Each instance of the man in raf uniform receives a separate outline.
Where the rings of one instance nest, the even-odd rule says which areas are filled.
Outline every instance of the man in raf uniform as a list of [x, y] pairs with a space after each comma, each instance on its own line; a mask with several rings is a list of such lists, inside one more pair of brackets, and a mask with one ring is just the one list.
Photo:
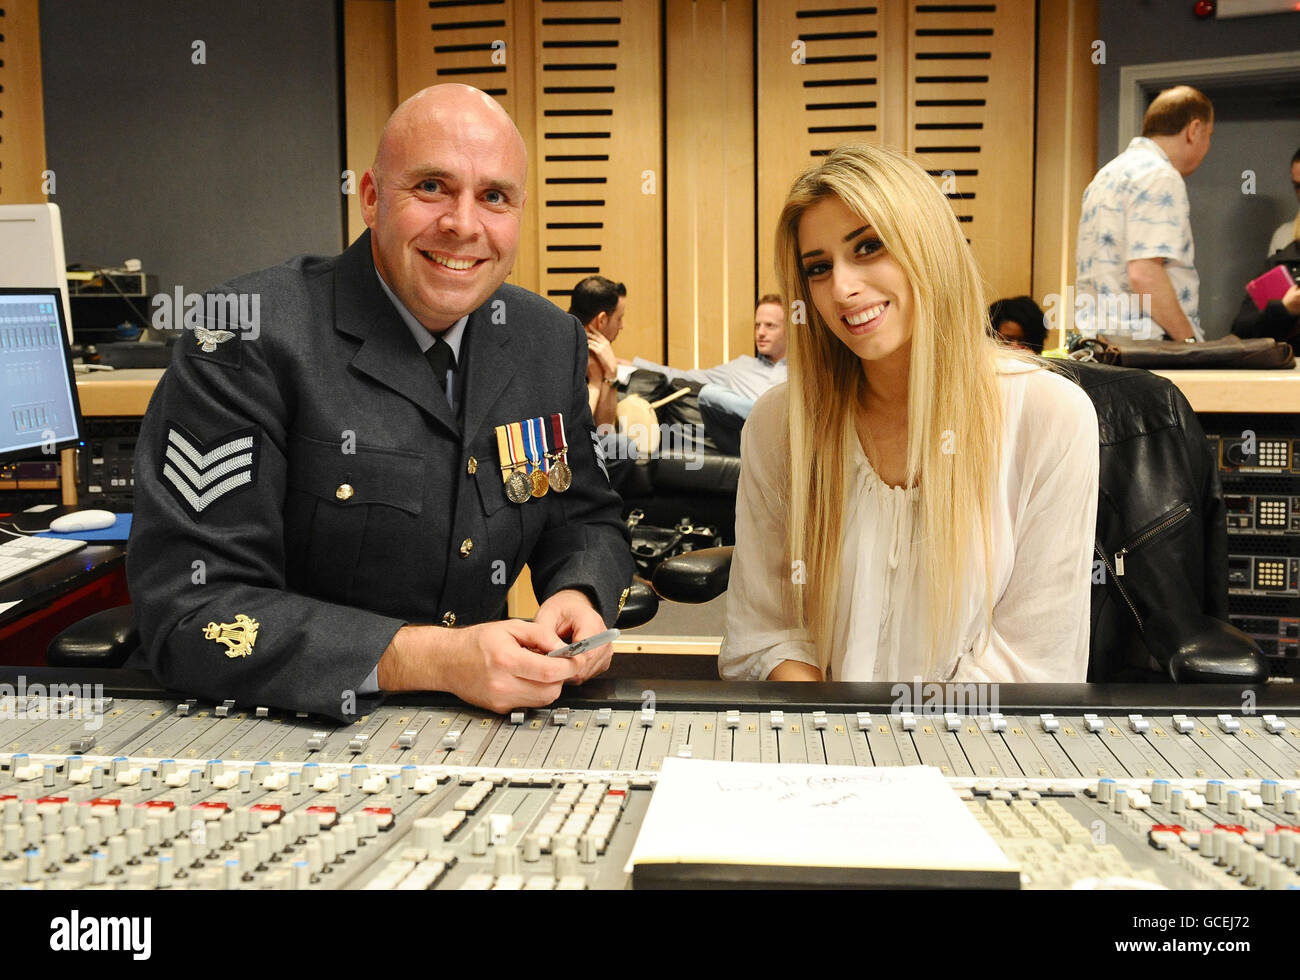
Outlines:
[[[504, 110], [486, 94], [464, 85], [440, 85], [413, 95], [390, 117], [359, 191], [368, 231], [337, 258], [301, 257], [221, 286], [218, 292], [256, 295], [259, 323], [213, 323], [180, 337], [170, 368], [154, 394], [138, 441], [135, 522], [128, 554], [129, 582], [148, 664], [163, 684], [207, 698], [270, 705], [349, 719], [370, 709], [380, 691], [443, 690], [495, 711], [551, 703], [566, 682], [579, 683], [609, 667], [609, 644], [568, 660], [541, 653], [597, 633], [614, 620], [634, 570], [618, 502], [594, 456], [586, 388], [587, 340], [577, 320], [531, 292], [504, 283], [516, 256], [525, 191], [526, 147]], [[507, 591], [526, 561], [541, 605], [533, 623], [504, 619]]]

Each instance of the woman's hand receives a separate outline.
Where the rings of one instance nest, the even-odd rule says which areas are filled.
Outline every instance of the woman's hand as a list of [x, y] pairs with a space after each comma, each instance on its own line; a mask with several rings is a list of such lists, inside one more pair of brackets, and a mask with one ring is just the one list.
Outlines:
[[1300, 285], [1292, 285], [1282, 298], [1281, 302], [1288, 312], [1294, 315], [1300, 315]]

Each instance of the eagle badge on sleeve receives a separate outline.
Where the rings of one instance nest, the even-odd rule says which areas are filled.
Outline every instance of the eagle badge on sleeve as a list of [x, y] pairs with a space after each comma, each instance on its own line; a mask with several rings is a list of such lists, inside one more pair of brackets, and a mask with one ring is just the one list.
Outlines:
[[195, 335], [197, 344], [202, 351], [209, 353], [215, 352], [218, 345], [228, 341], [236, 336], [234, 332], [226, 330], [212, 330], [204, 328], [195, 328]]

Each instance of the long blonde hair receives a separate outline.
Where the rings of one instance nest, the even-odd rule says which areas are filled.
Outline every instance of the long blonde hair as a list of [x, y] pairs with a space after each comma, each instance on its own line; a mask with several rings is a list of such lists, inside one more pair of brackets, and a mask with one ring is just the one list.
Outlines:
[[845, 491], [857, 409], [866, 396], [865, 364], [838, 339], [815, 308], [799, 256], [798, 228], [802, 215], [812, 205], [833, 195], [872, 228], [906, 275], [912, 290], [912, 328], [907, 413], [906, 485], [919, 484], [921, 533], [920, 550], [929, 593], [929, 635], [917, 635], [917, 642], [928, 642], [927, 677], [950, 659], [960, 639], [963, 576], [980, 557], [971, 553], [977, 529], [983, 543], [982, 568], [988, 587], [985, 615], [991, 623], [992, 584], [991, 505], [1001, 447], [1002, 405], [996, 374], [1000, 348], [989, 329], [984, 285], [964, 234], [945, 197], [924, 170], [897, 151], [863, 144], [839, 147], [795, 181], [781, 214], [776, 235], [777, 272], [792, 313], [789, 335], [789, 441], [791, 457], [789, 560], [803, 562], [805, 584], [788, 589], [797, 621], [810, 632], [823, 672], [830, 661], [834, 623], [847, 612], [835, 608], [842, 549]]

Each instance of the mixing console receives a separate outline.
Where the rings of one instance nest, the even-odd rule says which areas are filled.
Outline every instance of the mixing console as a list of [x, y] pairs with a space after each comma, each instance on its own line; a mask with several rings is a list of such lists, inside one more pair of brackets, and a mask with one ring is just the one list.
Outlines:
[[261, 708], [99, 692], [87, 687], [45, 688], [0, 684], [0, 888], [144, 888], [567, 889], [628, 887], [625, 866], [665, 757], [862, 766], [934, 765], [1021, 871], [1022, 887], [1125, 886], [1250, 889], [1300, 887], [1300, 710], [1292, 684], [1261, 688], [1247, 713], [1238, 689], [1002, 686], [1000, 711], [926, 711], [894, 698], [888, 685], [658, 684], [654, 697], [619, 681], [592, 682], [561, 706], [495, 715], [435, 697], [388, 705], [348, 726], [336, 726]]

